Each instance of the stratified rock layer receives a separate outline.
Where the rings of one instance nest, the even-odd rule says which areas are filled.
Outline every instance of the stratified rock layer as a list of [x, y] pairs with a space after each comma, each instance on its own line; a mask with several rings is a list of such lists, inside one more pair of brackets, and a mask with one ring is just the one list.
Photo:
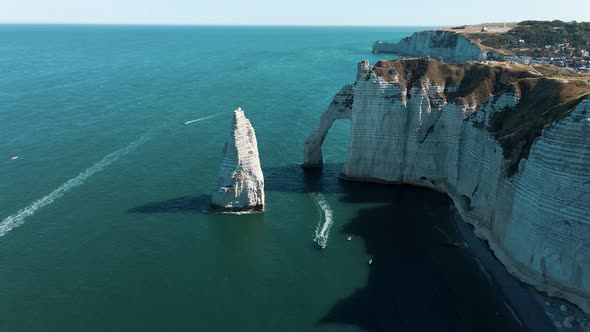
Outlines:
[[213, 209], [230, 212], [249, 211], [262, 211], [265, 199], [264, 194], [264, 179], [260, 164], [256, 137], [254, 129], [241, 108], [238, 108], [234, 113], [231, 137], [224, 147], [224, 156], [219, 173], [218, 187], [217, 191], [212, 194], [211, 204]]
[[431, 31], [423, 31], [415, 33], [409, 37], [406, 37], [396, 43], [377, 41], [373, 46], [373, 51], [379, 53], [393, 53], [401, 55], [418, 56], [429, 56], [435, 58], [441, 58], [448, 62], [459, 62], [471, 60], [486, 60], [486, 55], [479, 46], [463, 36], [454, 32], [437, 30]]
[[[590, 103], [587, 99], [590, 88], [586, 83], [540, 77], [523, 66], [470, 64], [454, 66], [431, 60], [405, 60], [379, 63], [371, 68], [366, 61], [360, 64], [356, 84], [345, 88], [349, 96], [338, 95], [336, 99], [352, 100], [351, 116], [350, 151], [342, 174], [346, 178], [358, 180], [408, 184], [426, 187], [449, 194], [465, 221], [473, 225], [478, 236], [487, 240], [495, 254], [512, 274], [552, 295], [563, 297], [590, 313]], [[304, 156], [314, 166], [321, 165], [321, 155]], [[315, 131], [308, 142], [322, 142]], [[306, 153], [319, 150], [306, 144]], [[331, 105], [326, 113], [334, 113]]]

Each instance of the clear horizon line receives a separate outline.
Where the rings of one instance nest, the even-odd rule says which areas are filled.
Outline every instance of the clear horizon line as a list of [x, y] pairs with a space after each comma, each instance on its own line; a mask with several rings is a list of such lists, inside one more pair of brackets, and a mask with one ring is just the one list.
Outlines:
[[77, 25], [100, 26], [197, 26], [240, 27], [443, 27], [452, 26], [451, 24], [443, 25], [433, 25], [429, 24], [419, 25], [412, 24], [408, 25], [383, 25], [369, 24], [365, 25], [361, 24], [254, 24], [248, 23], [240, 24], [222, 23], [218, 24], [198, 23], [171, 23], [127, 22], [123, 23], [119, 22], [40, 22], [28, 21], [16, 22], [6, 21], [4, 22], [0, 21], [0, 25]]

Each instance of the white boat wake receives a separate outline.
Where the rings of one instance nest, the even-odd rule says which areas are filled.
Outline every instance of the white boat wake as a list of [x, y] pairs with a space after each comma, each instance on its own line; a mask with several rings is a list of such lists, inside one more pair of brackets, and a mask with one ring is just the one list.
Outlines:
[[83, 184], [86, 179], [99, 172], [116, 160], [132, 151], [144, 143], [147, 139], [147, 134], [144, 135], [121, 149], [109, 154], [74, 178], [69, 180], [47, 195], [41, 198], [14, 214], [9, 216], [0, 222], [0, 237], [4, 236], [13, 229], [23, 224], [26, 218], [33, 215], [40, 209], [52, 203], [61, 197], [70, 190]]
[[320, 193], [312, 193], [310, 194], [320, 213], [320, 217], [317, 225], [315, 231], [315, 237], [314, 241], [317, 241], [318, 238], [323, 237], [326, 243], [328, 239], [330, 230], [333, 223], [333, 212], [328, 203], [324, 195]]
[[198, 122], [212, 118], [217, 116], [220, 114], [216, 114], [205, 117], [188, 121], [183, 124], [186, 125], [193, 123]]

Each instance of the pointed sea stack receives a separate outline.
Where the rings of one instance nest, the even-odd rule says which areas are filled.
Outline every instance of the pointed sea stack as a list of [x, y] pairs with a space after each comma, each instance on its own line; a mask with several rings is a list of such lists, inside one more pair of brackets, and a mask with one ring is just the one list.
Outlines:
[[212, 195], [211, 204], [212, 209], [216, 211], [231, 212], [254, 211], [262, 211], [264, 204], [264, 179], [260, 164], [257, 142], [255, 132], [249, 120], [245, 117], [244, 112], [240, 107], [234, 111], [232, 130], [230, 138], [225, 144], [224, 149], [224, 158], [220, 167], [217, 189]]

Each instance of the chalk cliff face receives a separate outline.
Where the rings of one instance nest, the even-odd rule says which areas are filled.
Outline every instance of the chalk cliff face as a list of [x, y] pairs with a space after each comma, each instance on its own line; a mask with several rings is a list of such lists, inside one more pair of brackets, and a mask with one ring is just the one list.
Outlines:
[[382, 53], [393, 53], [401, 55], [414, 56], [429, 56], [433, 58], [437, 58], [441, 57], [444, 61], [451, 62], [459, 62], [471, 60], [486, 60], [486, 53], [478, 46], [463, 36], [454, 32], [438, 30], [431, 31], [423, 31], [415, 33], [409, 37], [404, 38], [397, 43], [393, 43], [378, 41], [373, 45], [373, 52]]
[[246, 211], [259, 211], [263, 209], [265, 199], [264, 194], [264, 179], [260, 164], [256, 137], [254, 129], [241, 108], [234, 111], [232, 130], [230, 138], [225, 144], [224, 149], [224, 157], [219, 172], [218, 189], [213, 193], [211, 201], [212, 208], [216, 210], [221, 210], [229, 212]]
[[[343, 177], [358, 180], [408, 184], [426, 187], [446, 193], [451, 197], [466, 222], [474, 225], [476, 234], [488, 241], [491, 248], [512, 274], [552, 295], [563, 297], [590, 313], [590, 180], [590, 88], [586, 83], [540, 77], [518, 66], [473, 64], [445, 65], [433, 60], [382, 61], [370, 68], [366, 61], [359, 64], [356, 84], [345, 88], [335, 99], [352, 101], [349, 155], [343, 171]], [[322, 139], [316, 130], [306, 144], [305, 162], [312, 166], [321, 165], [321, 155], [308, 155]], [[331, 124], [323, 123], [320, 127], [325, 133]], [[326, 113], [335, 113], [332, 104]]]

